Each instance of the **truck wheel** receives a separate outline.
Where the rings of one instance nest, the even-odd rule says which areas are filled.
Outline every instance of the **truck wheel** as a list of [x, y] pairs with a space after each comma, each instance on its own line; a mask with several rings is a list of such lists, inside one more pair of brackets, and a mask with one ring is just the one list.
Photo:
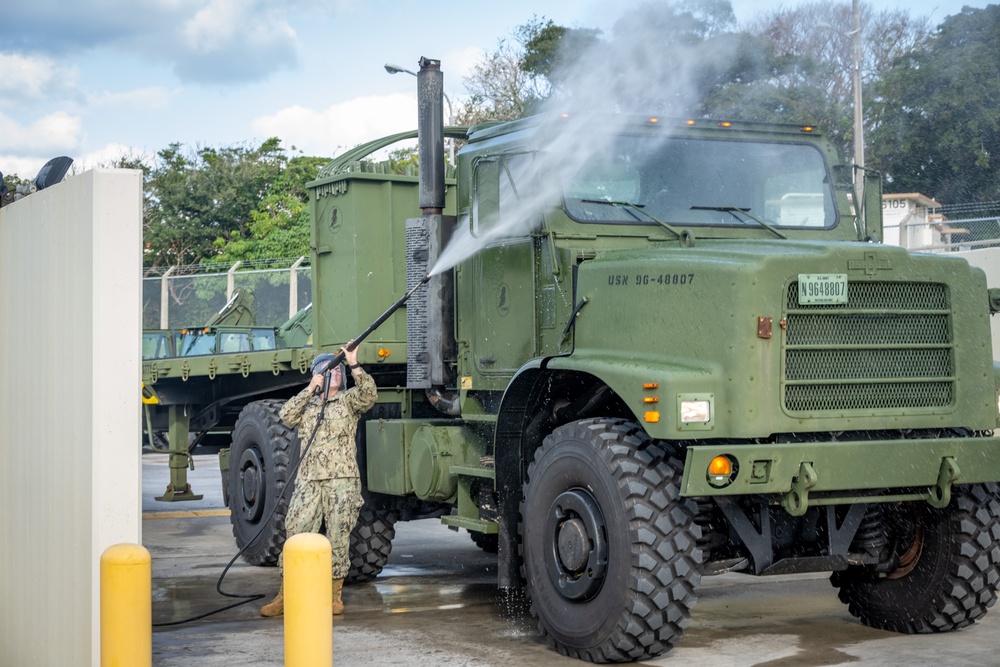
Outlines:
[[473, 542], [483, 551], [487, 553], [498, 554], [498, 535], [495, 533], [491, 534], [474, 531], [469, 531], [469, 534]]
[[561, 426], [545, 439], [530, 466], [521, 509], [521, 526], [523, 569], [532, 611], [549, 643], [562, 654], [595, 662], [640, 661], [663, 653], [679, 640], [695, 600], [702, 556], [698, 547], [697, 504], [680, 496], [681, 461], [670, 457], [633, 422], [607, 419], [588, 419]]
[[285, 540], [285, 517], [291, 492], [283, 493], [289, 482], [289, 475], [298, 460], [299, 446], [296, 432], [282, 423], [278, 414], [285, 401], [272, 399], [252, 402], [242, 409], [233, 431], [228, 482], [231, 521], [238, 548], [247, 547], [243, 554], [244, 560], [253, 565], [276, 565]]
[[398, 512], [392, 510], [376, 509], [372, 507], [370, 499], [366, 496], [354, 529], [351, 534], [349, 548], [350, 566], [347, 581], [355, 583], [372, 580], [380, 574], [391, 552], [393, 539], [395, 535], [394, 523], [400, 518]]
[[850, 613], [867, 626], [908, 634], [949, 631], [966, 627], [985, 615], [997, 598], [996, 588], [1000, 582], [1000, 487], [994, 483], [953, 487], [952, 503], [944, 509], [935, 509], [925, 504], [905, 503], [886, 515], [893, 520], [888, 529], [900, 562], [895, 572], [882, 577], [864, 567], [852, 567], [831, 577], [832, 584], [839, 588], [839, 599], [848, 605]]

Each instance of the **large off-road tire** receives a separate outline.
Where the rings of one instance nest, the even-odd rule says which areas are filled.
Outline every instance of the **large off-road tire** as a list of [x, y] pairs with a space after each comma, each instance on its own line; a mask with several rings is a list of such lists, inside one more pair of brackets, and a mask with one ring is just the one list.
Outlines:
[[619, 662], [646, 659], [668, 651], [680, 638], [695, 603], [702, 555], [697, 543], [701, 533], [695, 521], [697, 510], [695, 502], [680, 497], [681, 461], [671, 457], [633, 422], [607, 419], [588, 419], [561, 426], [545, 439], [529, 468], [521, 511], [521, 559], [532, 611], [549, 643], [562, 654], [595, 662]]
[[370, 498], [365, 494], [365, 505], [361, 508], [357, 522], [351, 534], [349, 547], [350, 567], [347, 577], [348, 582], [357, 583], [372, 580], [380, 574], [391, 552], [393, 539], [395, 535], [394, 523], [400, 518], [397, 511], [373, 508]]
[[995, 602], [1000, 581], [1000, 488], [996, 483], [954, 486], [951, 503], [945, 509], [935, 509], [923, 503], [908, 503], [893, 506], [887, 514], [890, 524], [886, 527], [900, 561], [896, 571], [881, 577], [868, 568], [856, 567], [833, 574], [831, 581], [839, 590], [839, 599], [848, 605], [850, 613], [867, 626], [908, 634], [950, 631], [966, 627], [982, 617]]
[[285, 490], [299, 455], [299, 443], [295, 431], [282, 423], [278, 415], [284, 400], [262, 400], [248, 404], [240, 413], [233, 432], [228, 479], [230, 514], [233, 531], [238, 547], [247, 547], [242, 556], [249, 563], [255, 565], [276, 565], [285, 540], [285, 518], [292, 489]]
[[487, 553], [498, 554], [499, 536], [495, 533], [484, 533], [476, 531], [469, 531], [470, 538], [481, 550]]

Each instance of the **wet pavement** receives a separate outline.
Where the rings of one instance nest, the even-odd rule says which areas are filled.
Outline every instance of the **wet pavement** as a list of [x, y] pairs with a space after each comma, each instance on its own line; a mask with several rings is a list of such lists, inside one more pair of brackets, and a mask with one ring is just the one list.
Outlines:
[[[392, 552], [383, 574], [372, 582], [344, 587], [345, 617], [334, 620], [334, 664], [340, 667], [379, 665], [426, 665], [482, 667], [518, 665], [580, 665], [548, 648], [524, 607], [505, 600], [497, 590], [495, 556], [479, 551], [465, 531], [454, 532], [432, 520], [398, 524]], [[1000, 612], [995, 608], [984, 620], [963, 631], [938, 635], [907, 636], [866, 628], [848, 614], [825, 575], [798, 575], [762, 578], [731, 574], [705, 579], [683, 641], [665, 656], [636, 664], [676, 667], [810, 666], [849, 665], [909, 666], [918, 665], [978, 666], [1000, 664], [997, 652]], [[235, 602], [216, 593], [218, 577], [236, 551], [228, 517], [222, 507], [219, 478], [213, 457], [198, 457], [191, 478], [195, 493], [205, 493], [204, 501], [165, 504], [152, 501], [152, 496], [161, 492], [168, 475], [165, 456], [145, 454], [143, 542], [153, 557], [153, 623], [169, 622], [196, 615]], [[283, 665], [283, 624], [281, 619], [264, 619], [257, 613], [264, 599], [182, 625], [153, 628], [153, 664], [159, 666]], [[248, 566], [240, 560], [230, 569], [221, 588], [228, 593], [274, 595], [279, 585], [277, 569]]]

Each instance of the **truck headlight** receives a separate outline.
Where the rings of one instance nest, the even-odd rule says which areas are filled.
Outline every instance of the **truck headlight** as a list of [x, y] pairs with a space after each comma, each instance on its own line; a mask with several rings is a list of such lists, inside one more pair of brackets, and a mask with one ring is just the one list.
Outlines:
[[685, 424], [696, 423], [706, 423], [711, 421], [711, 402], [708, 400], [682, 400], [680, 404], [680, 421]]
[[677, 395], [677, 401], [676, 405], [677, 411], [677, 429], [681, 431], [692, 430], [714, 430], [715, 424], [714, 393], [683, 393]]

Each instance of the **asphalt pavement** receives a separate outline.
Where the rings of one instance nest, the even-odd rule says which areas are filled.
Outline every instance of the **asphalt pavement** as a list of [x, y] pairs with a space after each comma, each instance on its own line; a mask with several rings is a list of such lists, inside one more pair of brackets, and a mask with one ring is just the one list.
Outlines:
[[[335, 666], [420, 665], [483, 667], [518, 665], [580, 665], [549, 648], [523, 605], [505, 598], [497, 589], [495, 556], [479, 551], [465, 531], [453, 532], [434, 519], [398, 524], [392, 552], [383, 574], [372, 582], [344, 587], [345, 615], [333, 620]], [[692, 619], [680, 644], [662, 657], [637, 664], [668, 667], [821, 666], [844, 665], [981, 667], [1000, 664], [997, 652], [1000, 612], [996, 610], [970, 628], [949, 634], [906, 636], [867, 628], [850, 616], [823, 573], [759, 578], [732, 574], [704, 578]], [[152, 497], [161, 494], [170, 477], [164, 454], [143, 455], [143, 542], [153, 557], [153, 623], [170, 623], [233, 603], [215, 591], [219, 576], [236, 551], [227, 511], [223, 507], [217, 461], [213, 455], [198, 455], [190, 477], [194, 493], [206, 494], [202, 501], [160, 504]], [[153, 628], [153, 664], [161, 667], [242, 665], [283, 665], [283, 621], [259, 616], [259, 607], [278, 591], [277, 569], [248, 566], [240, 560], [228, 572], [221, 588], [235, 594], [262, 594], [267, 598], [192, 622]]]

